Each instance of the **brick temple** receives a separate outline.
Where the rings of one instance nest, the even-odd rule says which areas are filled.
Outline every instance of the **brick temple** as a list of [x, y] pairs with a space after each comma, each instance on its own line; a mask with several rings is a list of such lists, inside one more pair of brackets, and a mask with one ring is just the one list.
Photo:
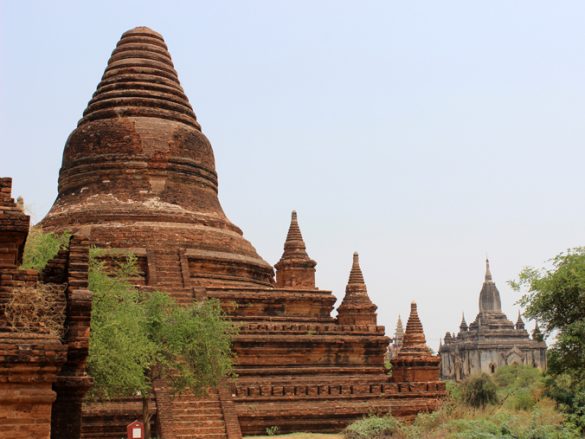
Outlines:
[[[399, 351], [392, 361], [392, 377], [388, 376], [383, 360], [390, 340], [377, 322], [376, 305], [370, 300], [357, 253], [353, 254], [347, 287], [336, 317], [332, 316], [336, 299], [331, 291], [319, 289], [315, 283], [316, 262], [309, 257], [295, 211], [292, 216], [282, 258], [273, 266], [260, 257], [240, 229], [227, 218], [218, 199], [218, 182], [213, 151], [181, 86], [163, 37], [149, 28], [139, 27], [124, 33], [110, 57], [106, 70], [78, 125], [66, 141], [59, 178], [58, 197], [40, 226], [49, 231], [68, 231], [88, 237], [91, 244], [106, 249], [106, 256], [114, 259], [130, 253], [137, 256], [140, 274], [135, 283], [145, 290], [164, 290], [182, 304], [207, 298], [219, 299], [226, 314], [241, 327], [233, 343], [238, 379], [221, 389], [210, 392], [210, 399], [202, 402], [186, 394], [172, 400], [163, 386], [156, 389], [157, 425], [165, 439], [184, 437], [237, 437], [242, 434], [264, 434], [267, 427], [278, 426], [280, 432], [305, 431], [338, 431], [357, 418], [372, 413], [389, 413], [402, 417], [413, 417], [417, 412], [435, 410], [446, 389], [439, 379], [439, 358], [430, 354], [414, 302]], [[82, 436], [119, 438], [126, 422], [133, 421], [140, 406], [129, 400], [84, 404]], [[205, 407], [217, 411], [221, 426], [214, 427], [205, 416]]]

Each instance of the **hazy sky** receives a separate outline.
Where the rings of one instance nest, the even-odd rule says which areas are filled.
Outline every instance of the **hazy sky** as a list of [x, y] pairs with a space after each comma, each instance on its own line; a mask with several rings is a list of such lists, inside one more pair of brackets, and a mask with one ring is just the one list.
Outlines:
[[359, 251], [370, 296], [379, 308], [379, 321], [393, 334], [397, 314], [407, 317], [410, 301], [416, 299], [429, 344], [435, 349], [444, 332], [458, 328], [462, 310], [470, 322], [476, 315], [487, 253], [506, 313], [515, 321], [518, 295], [505, 284], [525, 265], [541, 265], [550, 257], [570, 247], [585, 244], [585, 1], [298, 1], [98, 1], [94, 2], [2, 1], [0, 8], [0, 175], [14, 177], [15, 195], [23, 195], [38, 222], [49, 209], [56, 195], [62, 149], [98, 83], [115, 44], [125, 30], [143, 24], [163, 33], [185, 90], [215, 151], [223, 209], [267, 261], [274, 263], [280, 258], [292, 208], [297, 210], [310, 257], [317, 260], [317, 285], [342, 298], [354, 250]]

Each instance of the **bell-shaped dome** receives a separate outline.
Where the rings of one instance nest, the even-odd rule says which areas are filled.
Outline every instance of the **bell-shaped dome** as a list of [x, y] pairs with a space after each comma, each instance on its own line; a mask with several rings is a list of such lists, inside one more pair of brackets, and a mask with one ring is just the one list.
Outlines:
[[211, 144], [202, 132], [192, 108], [181, 86], [166, 45], [161, 35], [146, 27], [138, 27], [123, 34], [111, 56], [103, 76], [79, 123], [66, 142], [59, 178], [59, 194], [51, 210], [42, 222], [42, 226], [51, 230], [76, 230], [85, 227], [93, 244], [103, 247], [127, 249], [144, 248], [150, 253], [179, 251], [188, 256], [195, 285], [273, 285], [273, 268], [258, 256], [252, 245], [244, 239], [241, 230], [227, 219], [218, 200], [218, 182]]

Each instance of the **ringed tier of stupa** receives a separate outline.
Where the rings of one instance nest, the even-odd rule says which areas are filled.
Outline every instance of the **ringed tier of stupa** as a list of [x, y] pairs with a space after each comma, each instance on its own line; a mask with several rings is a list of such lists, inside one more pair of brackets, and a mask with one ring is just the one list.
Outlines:
[[[233, 344], [238, 378], [223, 392], [236, 412], [231, 421], [245, 434], [265, 433], [267, 427], [278, 426], [280, 431], [338, 431], [353, 420], [371, 413], [390, 412], [397, 416], [411, 417], [419, 412], [433, 410], [446, 390], [439, 378], [438, 357], [430, 355], [414, 303], [400, 353], [393, 359], [393, 376], [389, 377], [383, 363], [389, 339], [377, 322], [376, 307], [369, 298], [357, 253], [353, 257], [347, 288], [336, 317], [332, 316], [336, 299], [332, 292], [315, 286], [315, 261], [309, 257], [294, 211], [281, 259], [272, 268], [243, 236], [243, 232], [226, 217], [218, 199], [218, 181], [212, 149], [181, 86], [162, 35], [142, 26], [124, 33], [111, 56], [102, 79], [78, 124], [66, 142], [59, 178], [58, 198], [40, 226], [51, 231], [69, 231], [87, 236], [92, 244], [105, 250], [102, 256], [111, 262], [132, 252], [137, 257], [140, 274], [134, 282], [145, 290], [164, 290], [181, 303], [217, 297], [227, 315], [241, 326]], [[82, 430], [84, 437], [120, 437], [124, 424], [135, 419], [132, 400], [85, 404]], [[171, 401], [162, 387], [157, 389], [158, 422], [169, 439], [190, 431], [197, 435], [197, 399], [182, 395]]]

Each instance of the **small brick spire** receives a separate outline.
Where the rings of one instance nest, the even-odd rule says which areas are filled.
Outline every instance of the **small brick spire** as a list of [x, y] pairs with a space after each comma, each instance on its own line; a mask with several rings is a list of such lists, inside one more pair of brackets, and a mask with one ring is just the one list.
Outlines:
[[[407, 323], [402, 346], [396, 358], [392, 360], [393, 381], [398, 382], [415, 382], [438, 381], [439, 377], [439, 368], [440, 360], [439, 356], [432, 355], [430, 350], [427, 345], [422, 324], [418, 315], [416, 302], [412, 301], [411, 306], [410, 315]], [[444, 339], [445, 344], [451, 343], [453, 336], [447, 332]]]
[[283, 254], [279, 262], [275, 264], [276, 272], [276, 282], [278, 287], [283, 288], [298, 288], [315, 289], [315, 267], [317, 263], [308, 256], [305, 243], [298, 223], [297, 213], [294, 209], [291, 214], [291, 221], [285, 242]]
[[377, 325], [377, 320], [376, 312], [377, 306], [372, 303], [367, 293], [367, 289], [359, 262], [359, 256], [356, 251], [353, 255], [353, 260], [349, 278], [344, 299], [338, 309], [338, 320], [341, 325]]
[[428, 348], [426, 345], [426, 341], [422, 324], [418, 315], [416, 302], [412, 301], [411, 306], [410, 314], [404, 335], [403, 343], [401, 353], [412, 355], [414, 353], [428, 353]]
[[291, 221], [284, 246], [284, 252], [280, 260], [293, 258], [310, 259], [306, 251], [306, 247], [298, 222], [297, 212], [294, 209], [291, 213]]
[[363, 285], [365, 291], [365, 283], [361, 268], [359, 262], [359, 254], [355, 251], [353, 255], [353, 260], [352, 267], [350, 273], [348, 284], [359, 284]]

